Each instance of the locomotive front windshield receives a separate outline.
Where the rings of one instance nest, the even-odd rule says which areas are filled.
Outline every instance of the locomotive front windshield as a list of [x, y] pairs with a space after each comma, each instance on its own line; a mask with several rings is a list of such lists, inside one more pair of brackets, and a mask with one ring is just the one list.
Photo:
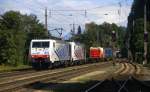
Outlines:
[[49, 42], [33, 42], [32, 48], [49, 48]]

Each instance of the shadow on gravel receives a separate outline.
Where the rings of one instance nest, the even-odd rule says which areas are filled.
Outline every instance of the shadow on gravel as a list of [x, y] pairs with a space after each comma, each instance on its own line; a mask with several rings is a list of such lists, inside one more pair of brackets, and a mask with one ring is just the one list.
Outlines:
[[[41, 90], [51, 92], [150, 92], [150, 81], [139, 81], [133, 78], [126, 80], [114, 80], [114, 79], [102, 81], [95, 81], [97, 80], [93, 81], [83, 82], [65, 83], [45, 83], [39, 82], [32, 84], [28, 85], [27, 89], [28, 88], [30, 89]], [[99, 83], [101, 84], [87, 91], [86, 90], [90, 88], [94, 85], [97, 83]]]
[[90, 81], [86, 82], [81, 82], [67, 83], [50, 83], [52, 82], [47, 83], [37, 82], [33, 84], [28, 85], [27, 88], [31, 89], [40, 90], [47, 91], [52, 92], [50, 91], [55, 92], [83, 92], [90, 87], [99, 82], [100, 81]]

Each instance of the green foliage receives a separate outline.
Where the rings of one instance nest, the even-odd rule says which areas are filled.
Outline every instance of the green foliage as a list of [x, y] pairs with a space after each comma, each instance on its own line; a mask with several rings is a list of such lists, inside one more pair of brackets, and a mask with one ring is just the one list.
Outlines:
[[0, 56], [0, 60], [1, 60], [0, 64], [4, 64], [2, 63], [7, 64], [18, 65], [23, 59], [23, 55], [22, 51], [24, 46], [25, 40], [23, 36], [22, 38], [22, 34], [24, 33], [20, 32], [16, 32], [15, 30], [0, 30], [0, 39], [1, 39], [0, 43], [1, 41], [0, 45], [1, 43], [0, 48], [0, 53], [1, 51]]
[[[129, 44], [129, 49], [131, 50], [133, 58], [133, 60], [139, 62], [137, 61], [141, 62], [143, 61], [144, 49], [144, 7], [146, 3], [147, 8], [146, 12], [147, 10], [146, 16], [147, 14], [147, 29], [149, 36], [150, 36], [150, 32], [149, 34], [150, 30], [149, 31], [150, 27], [149, 25], [150, 17], [150, 0], [134, 0], [131, 10], [131, 11], [128, 18], [128, 24], [127, 31], [125, 39], [127, 44]], [[150, 49], [149, 51], [150, 47], [149, 49], [150, 45], [148, 41], [148, 60], [150, 60], [150, 55], [149, 57]], [[150, 37], [149, 38], [148, 40], [150, 41]], [[129, 39], [129, 43], [128, 41]]]
[[25, 64], [29, 63], [27, 61], [30, 41], [33, 39], [38, 38], [47, 38], [47, 35], [45, 31], [44, 27], [39, 21], [35, 15], [23, 15], [18, 12], [14, 11], [9, 11], [2, 15], [2, 19], [0, 21], [0, 56], [0, 65], [3, 64], [11, 65], [16, 66], [20, 64]]
[[19, 28], [20, 26], [21, 28], [21, 21], [22, 23], [21, 18], [21, 14], [19, 12], [9, 11], [10, 12], [6, 12], [3, 16], [2, 14], [3, 21], [2, 19], [2, 28], [0, 29], [14, 29], [18, 30]]
[[74, 40], [85, 44], [87, 52], [87, 56], [88, 54], [89, 48], [92, 46], [110, 47], [112, 47], [112, 31], [115, 31], [117, 34], [116, 48], [120, 48], [119, 49], [123, 48], [124, 44], [124, 37], [126, 28], [122, 27], [119, 27], [115, 24], [104, 23], [100, 25], [98, 25], [94, 23], [88, 23], [90, 24], [86, 24], [86, 31], [82, 34], [78, 35], [78, 34], [72, 37], [71, 40]]
[[81, 33], [81, 28], [82, 27], [78, 26], [78, 33], [76, 34], [80, 35]]

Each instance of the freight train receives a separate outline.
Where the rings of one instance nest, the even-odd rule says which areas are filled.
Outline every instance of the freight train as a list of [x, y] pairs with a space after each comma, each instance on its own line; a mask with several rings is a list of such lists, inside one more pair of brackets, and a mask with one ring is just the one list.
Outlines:
[[[85, 46], [83, 44], [76, 42], [68, 42], [60, 40], [46, 39], [35, 39], [30, 42], [29, 58], [30, 60], [34, 69], [46, 69], [54, 67], [63, 66], [68, 66], [80, 64], [86, 63], [90, 62], [87, 60], [86, 62], [87, 56], [86, 58], [86, 53]], [[101, 47], [91, 47], [89, 50], [90, 58], [91, 58], [97, 61], [100, 61], [100, 59], [105, 58], [111, 57], [112, 55], [111, 49], [105, 48], [107, 49], [105, 49]]]

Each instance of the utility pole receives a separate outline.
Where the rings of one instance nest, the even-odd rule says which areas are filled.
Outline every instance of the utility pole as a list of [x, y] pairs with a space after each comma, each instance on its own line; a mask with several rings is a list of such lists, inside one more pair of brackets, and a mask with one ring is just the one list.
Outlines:
[[99, 31], [97, 29], [97, 44], [99, 47]]
[[[130, 44], [131, 36], [131, 32], [129, 30], [129, 35], [127, 43], [128, 53], [128, 58], [130, 62], [133, 62], [133, 56], [130, 49]], [[133, 15], [133, 21], [132, 26], [133, 30], [132, 28], [133, 32], [134, 33], [135, 28], [134, 30], [135, 22], [135, 16], [134, 18], [135, 14], [133, 10], [132, 17]]]
[[47, 24], [47, 6], [45, 9], [45, 30], [48, 36], [48, 33], [49, 35]]
[[87, 11], [85, 9], [85, 17], [87, 17]]
[[[132, 54], [130, 48], [130, 42], [131, 36], [131, 32], [129, 32], [128, 45], [128, 58], [130, 62], [133, 62], [133, 59]], [[133, 33], [134, 31], [134, 27], [135, 23], [133, 18], [133, 25], [132, 23], [133, 29]]]
[[143, 64], [147, 64], [147, 42], [148, 38], [147, 35], [148, 37], [147, 26], [147, 16], [146, 12], [147, 10], [146, 6], [146, 2], [145, 0], [144, 11], [144, 59]]
[[73, 34], [74, 36], [75, 32], [75, 23], [73, 23], [72, 25], [73, 29], [72, 27]]
[[73, 22], [73, 32], [75, 32], [75, 24]]
[[[73, 21], [73, 24], [70, 24], [71, 29], [71, 33], [72, 37], [74, 36], [75, 32], [75, 25]], [[73, 39], [72, 41], [74, 41]]]
[[119, 4], [118, 14], [119, 16], [118, 20], [119, 19], [118, 21], [120, 24], [121, 20], [120, 22], [121, 18], [121, 10], [122, 6], [121, 2], [117, 3]]

